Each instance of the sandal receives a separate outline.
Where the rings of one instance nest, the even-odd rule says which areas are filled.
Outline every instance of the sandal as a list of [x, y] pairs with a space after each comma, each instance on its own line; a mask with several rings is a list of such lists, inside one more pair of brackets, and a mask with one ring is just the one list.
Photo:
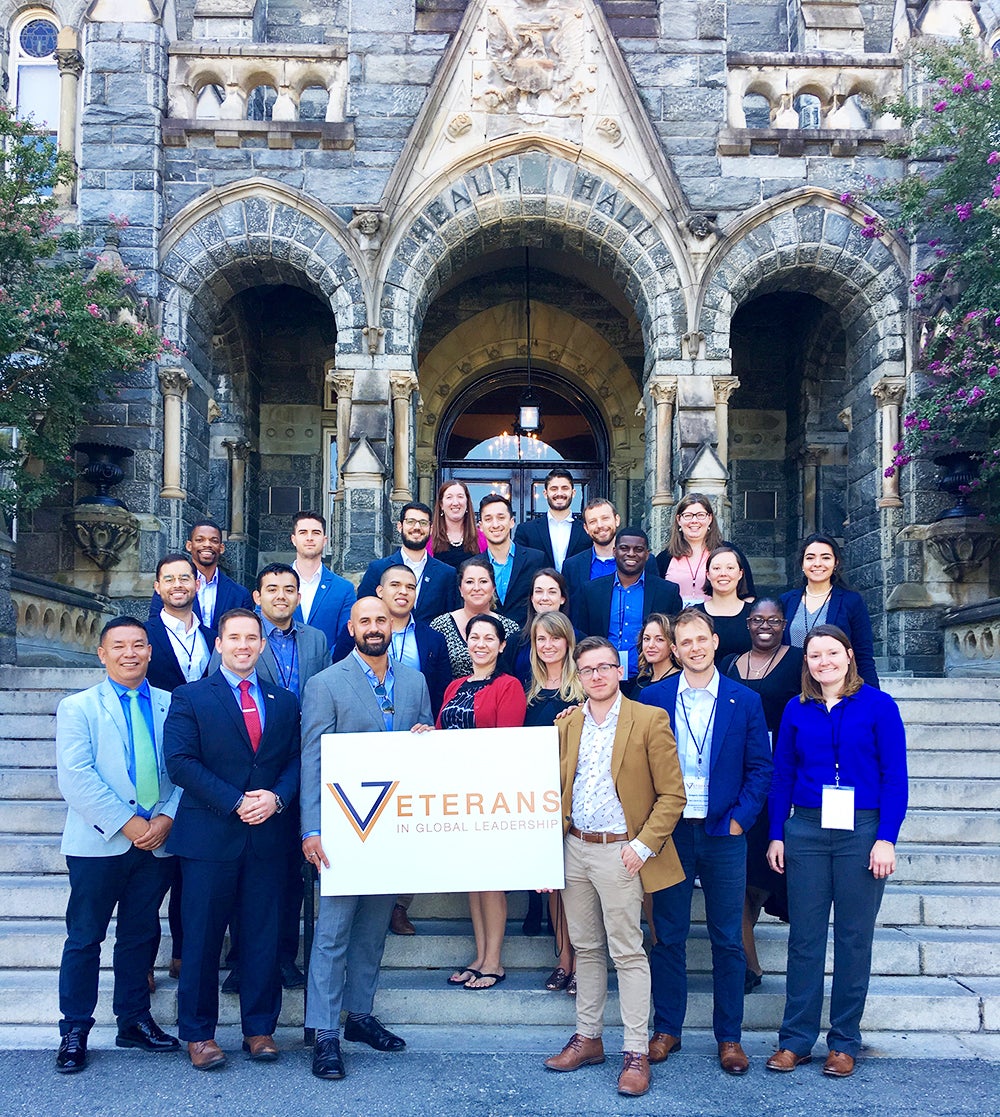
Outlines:
[[559, 991], [565, 989], [570, 979], [570, 975], [561, 966], [554, 969], [544, 983], [544, 989], [551, 991]]
[[467, 981], [472, 980], [464, 975], [472, 974], [476, 980], [482, 976], [481, 972], [469, 967], [465, 967], [451, 976], [447, 980], [447, 984], [457, 987], [465, 987]]
[[569, 976], [569, 979], [565, 987], [565, 992], [570, 996], [577, 996], [577, 977], [575, 972]]
[[501, 983], [506, 979], [506, 973], [502, 974], [492, 973], [481, 973], [474, 971], [469, 971], [477, 974], [473, 980], [488, 979], [493, 979], [490, 985], [478, 986], [467, 983], [462, 987], [471, 991], [483, 991], [492, 989]]

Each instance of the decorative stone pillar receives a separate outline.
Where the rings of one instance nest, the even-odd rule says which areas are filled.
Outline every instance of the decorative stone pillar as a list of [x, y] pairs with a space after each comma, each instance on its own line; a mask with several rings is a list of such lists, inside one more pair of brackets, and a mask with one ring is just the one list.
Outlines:
[[389, 373], [390, 390], [393, 414], [393, 488], [390, 499], [395, 502], [406, 502], [412, 500], [412, 492], [410, 486], [410, 419], [412, 395], [418, 386], [417, 376], [410, 370], [396, 370]]
[[803, 504], [803, 536], [810, 535], [818, 530], [818, 469], [825, 457], [826, 447], [810, 444], [801, 455], [803, 475], [802, 480]]
[[731, 396], [740, 386], [740, 379], [735, 376], [714, 376], [713, 381], [713, 386], [715, 401], [715, 415], [717, 446], [716, 453], [723, 466], [728, 468], [728, 441], [729, 433], [728, 412], [729, 400]]
[[186, 499], [187, 493], [181, 486], [181, 426], [182, 404], [193, 382], [183, 368], [161, 368], [157, 374], [163, 399], [163, 485], [160, 492], [161, 497], [172, 499]]
[[883, 377], [873, 386], [872, 391], [880, 416], [881, 495], [877, 502], [877, 508], [901, 508], [903, 504], [899, 491], [899, 471], [893, 468], [891, 477], [885, 473], [891, 468], [895, 455], [894, 447], [901, 441], [900, 410], [905, 394], [905, 380], [895, 377]]
[[251, 446], [250, 440], [243, 438], [226, 438], [221, 443], [226, 448], [230, 467], [230, 522], [227, 542], [242, 542], [246, 540], [245, 519], [246, 489], [246, 465]]
[[343, 469], [349, 455], [354, 375], [354, 371], [338, 371], [331, 362], [326, 371], [326, 381], [331, 385], [336, 394], [337, 464], [337, 475], [334, 486], [334, 500], [342, 500], [344, 488]]
[[609, 463], [609, 471], [614, 481], [614, 503], [622, 522], [623, 527], [628, 525], [631, 520], [631, 513], [628, 498], [628, 486], [630, 473], [637, 463], [633, 460], [627, 460], [619, 459]]
[[[76, 169], [75, 151], [78, 115], [78, 92], [79, 80], [83, 70], [83, 58], [78, 48], [78, 34], [72, 27], [63, 27], [58, 34], [55, 56], [60, 77], [60, 95], [57, 143], [59, 151], [69, 154]], [[75, 184], [71, 182], [58, 185], [53, 191], [60, 205], [67, 206], [73, 204]]]
[[418, 499], [432, 508], [435, 495], [433, 481], [437, 462], [433, 454], [419, 454], [416, 459], [418, 482]]
[[343, 471], [344, 497], [344, 533], [345, 545], [342, 563], [342, 571], [363, 571], [374, 558], [382, 557], [385, 547], [384, 526], [386, 521], [385, 492], [384, 482], [386, 471], [366, 436], [362, 434], [348, 458]]
[[672, 458], [673, 448], [673, 416], [677, 393], [677, 377], [657, 377], [649, 381], [649, 393], [655, 405], [655, 425], [656, 435], [654, 492], [652, 498], [652, 506], [658, 506], [673, 504]]

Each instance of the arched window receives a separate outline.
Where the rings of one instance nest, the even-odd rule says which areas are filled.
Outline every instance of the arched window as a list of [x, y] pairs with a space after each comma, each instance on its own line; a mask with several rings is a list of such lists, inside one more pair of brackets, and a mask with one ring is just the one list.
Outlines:
[[58, 127], [60, 111], [60, 79], [55, 55], [59, 25], [51, 14], [43, 10], [32, 10], [20, 15], [11, 28], [11, 86], [16, 114], [21, 120], [31, 116], [41, 131], [55, 138]]

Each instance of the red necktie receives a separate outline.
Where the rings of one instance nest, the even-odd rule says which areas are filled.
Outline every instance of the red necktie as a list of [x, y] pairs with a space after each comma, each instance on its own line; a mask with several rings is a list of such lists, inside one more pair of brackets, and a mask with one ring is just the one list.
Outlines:
[[249, 679], [240, 681], [239, 686], [241, 697], [241, 709], [254, 753], [258, 750], [262, 734], [262, 728], [258, 708], [250, 692], [251, 683]]

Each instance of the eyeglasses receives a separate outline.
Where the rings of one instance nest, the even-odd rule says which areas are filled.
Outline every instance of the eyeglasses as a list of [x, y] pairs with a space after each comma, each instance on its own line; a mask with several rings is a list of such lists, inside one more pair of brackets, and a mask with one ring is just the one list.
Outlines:
[[678, 519], [685, 522], [698, 521], [706, 521], [711, 518], [711, 514], [704, 512], [684, 512], [679, 515]]
[[168, 587], [178, 582], [183, 585], [192, 583], [194, 580], [194, 575], [190, 574], [175, 576], [171, 575], [161, 576], [158, 580], [161, 584]]
[[380, 707], [383, 713], [394, 714], [394, 705], [390, 700], [384, 684], [380, 683], [374, 689], [374, 694], [379, 701]]
[[592, 667], [585, 667], [578, 670], [579, 677], [584, 680], [590, 680], [595, 674], [600, 676], [605, 677], [618, 670], [620, 665], [609, 663], [602, 663]]
[[748, 624], [753, 627], [766, 627], [777, 630], [783, 628], [785, 623], [784, 619], [780, 618], [766, 618], [753, 616], [748, 619]]
[[415, 526], [426, 527], [430, 525], [430, 520], [426, 518], [414, 519], [416, 518], [407, 517], [402, 521], [403, 527], [413, 527]]

